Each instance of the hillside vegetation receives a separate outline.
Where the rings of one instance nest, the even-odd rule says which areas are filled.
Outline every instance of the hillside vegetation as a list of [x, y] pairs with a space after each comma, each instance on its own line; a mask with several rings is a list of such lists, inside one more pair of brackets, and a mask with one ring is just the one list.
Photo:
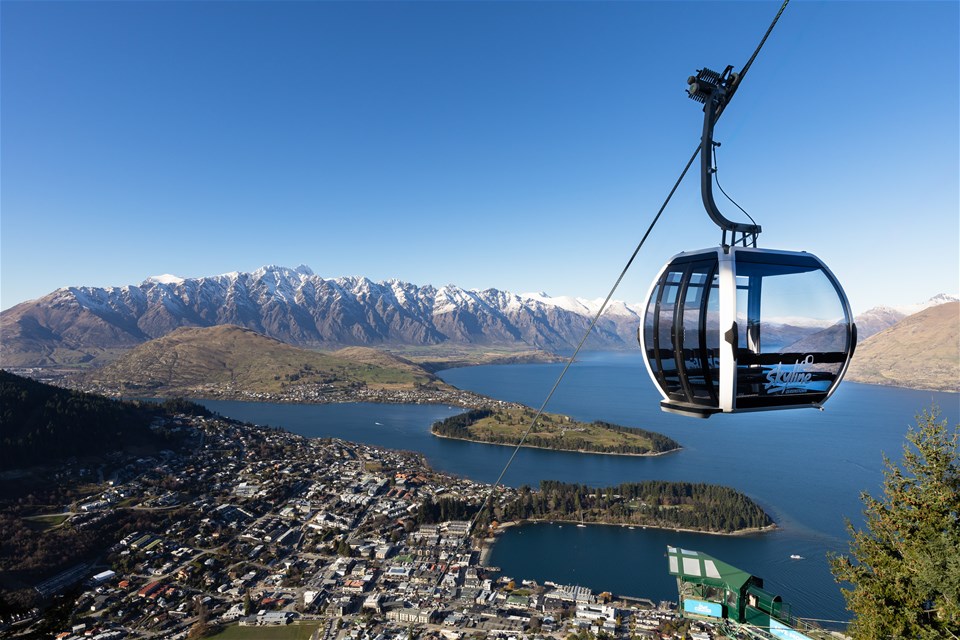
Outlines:
[[203, 411], [199, 406], [172, 401], [168, 406], [117, 401], [97, 395], [67, 390], [41, 383], [0, 370], [0, 468], [5, 470], [55, 461], [69, 457], [103, 453], [131, 446], [158, 448], [171, 445], [149, 429], [154, 420], [167, 414], [168, 409], [175, 411]]
[[[575, 421], [566, 416], [544, 413], [524, 442], [524, 446], [569, 451], [632, 455], [648, 455], [662, 453], [679, 449], [679, 443], [659, 433], [597, 421], [589, 423]], [[495, 444], [516, 445], [534, 418], [535, 412], [529, 409], [511, 408], [507, 409], [476, 409], [435, 423], [430, 430], [438, 436]]]
[[300, 349], [241, 327], [225, 325], [205, 328], [180, 328], [165, 336], [139, 346], [102, 368], [85, 374], [82, 379], [85, 387], [114, 390], [126, 395], [181, 396], [201, 397], [212, 392], [278, 393], [296, 387], [319, 387], [332, 390], [362, 387], [377, 389], [414, 389], [422, 386], [445, 387], [436, 377], [410, 362], [370, 348], [352, 347], [330, 354]]
[[906, 318], [864, 341], [858, 346], [846, 378], [856, 382], [955, 392], [960, 391], [960, 302], [952, 302], [929, 308]]
[[538, 492], [523, 486], [517, 500], [501, 509], [501, 517], [506, 520], [578, 520], [585, 523], [596, 523], [647, 526], [724, 533], [764, 529], [775, 523], [763, 509], [747, 496], [729, 487], [700, 483], [653, 481], [626, 483], [611, 487], [597, 488], [554, 481], [542, 481]]

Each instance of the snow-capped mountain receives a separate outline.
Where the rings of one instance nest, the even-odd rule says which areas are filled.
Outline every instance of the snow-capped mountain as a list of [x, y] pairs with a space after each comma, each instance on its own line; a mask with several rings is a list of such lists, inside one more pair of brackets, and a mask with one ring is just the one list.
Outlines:
[[[201, 278], [182, 278], [168, 274], [149, 277], [139, 284], [113, 288], [65, 287], [37, 300], [22, 303], [0, 314], [0, 355], [4, 367], [46, 366], [98, 361], [185, 326], [205, 327], [228, 324], [245, 327], [295, 346], [329, 349], [357, 345], [475, 345], [520, 348], [537, 348], [556, 353], [570, 353], [580, 340], [603, 301], [564, 296], [553, 297], [543, 293], [515, 294], [495, 289], [466, 290], [451, 284], [438, 288], [431, 285], [420, 286], [396, 280], [375, 282], [363, 277], [322, 278], [304, 265], [293, 269], [270, 264], [250, 273], [236, 272]], [[610, 350], [636, 349], [636, 329], [641, 324], [642, 306], [611, 301], [585, 347]], [[861, 340], [890, 326], [917, 310], [957, 300], [956, 296], [940, 295], [922, 304], [899, 308], [878, 307], [856, 317]], [[788, 323], [770, 328], [781, 333], [784, 345], [795, 339], [796, 328]]]
[[[444, 343], [539, 348], [555, 352], [571, 351], [582, 336], [600, 303], [538, 295], [522, 296], [494, 289], [468, 291], [451, 284], [438, 288], [390, 280], [377, 283], [363, 277], [322, 278], [303, 265], [294, 269], [272, 265], [247, 273], [235, 272], [203, 278], [181, 278], [167, 274], [149, 277], [140, 284], [108, 288], [64, 287], [38, 300], [23, 303], [0, 314], [3, 366], [43, 366], [90, 361], [167, 334], [180, 326], [238, 325], [297, 346], [329, 348], [353, 345], [434, 345]], [[587, 343], [592, 348], [621, 349], [632, 345], [639, 316], [630, 306], [617, 302], [612, 304]]]
[[[520, 294], [520, 298], [543, 304], [547, 306], [551, 306], [582, 315], [594, 317], [603, 304], [604, 298], [591, 300], [566, 296], [551, 297], [546, 293], [540, 292], [538, 293], [528, 293]], [[627, 317], [631, 319], [637, 319], [642, 315], [643, 304], [630, 305], [619, 300], [611, 300], [604, 310], [604, 315]]]
[[955, 295], [950, 295], [941, 293], [932, 297], [928, 300], [924, 302], [908, 305], [904, 305], [893, 307], [895, 311], [902, 313], [906, 316], [913, 315], [929, 308], [952, 302], [957, 302], [960, 298]]
[[892, 326], [907, 317], [936, 306], [960, 300], [958, 296], [941, 293], [924, 302], [909, 305], [893, 306], [877, 306], [856, 316], [855, 321], [858, 331], [858, 340], [862, 341]]

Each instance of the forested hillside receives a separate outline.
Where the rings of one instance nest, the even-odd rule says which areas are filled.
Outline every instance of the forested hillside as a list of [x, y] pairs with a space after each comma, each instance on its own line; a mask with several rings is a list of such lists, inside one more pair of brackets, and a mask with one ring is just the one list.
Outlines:
[[725, 533], [769, 527], [774, 524], [769, 515], [749, 497], [729, 487], [699, 483], [655, 481], [622, 484], [612, 487], [596, 488], [553, 481], [542, 481], [538, 492], [526, 487], [521, 488], [518, 500], [502, 510], [500, 517], [505, 520], [577, 520], [587, 523], [600, 523], [686, 529]]
[[115, 450], [127, 446], [137, 445], [154, 447], [166, 444], [161, 437], [148, 428], [154, 420], [166, 414], [167, 409], [196, 411], [203, 408], [176, 400], [166, 405], [146, 404], [116, 401], [97, 395], [72, 391], [44, 384], [0, 370], [0, 468], [8, 469], [55, 461], [63, 458]]

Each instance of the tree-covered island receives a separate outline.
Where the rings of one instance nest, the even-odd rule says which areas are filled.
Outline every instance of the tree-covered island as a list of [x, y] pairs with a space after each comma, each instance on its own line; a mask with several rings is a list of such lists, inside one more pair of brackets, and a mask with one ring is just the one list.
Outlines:
[[[579, 422], [565, 416], [543, 413], [522, 446], [566, 451], [626, 455], [657, 455], [681, 449], [680, 444], [667, 436], [638, 428], [626, 427], [600, 421], [589, 423]], [[493, 444], [515, 446], [534, 418], [535, 412], [530, 409], [508, 408], [504, 409], [475, 409], [432, 424], [431, 431], [436, 436]]]
[[[749, 497], [729, 487], [713, 484], [659, 481], [653, 480], [594, 489], [584, 485], [542, 480], [538, 491], [525, 486], [518, 489], [517, 498], [494, 507], [492, 517], [500, 522], [564, 521], [582, 523], [648, 527], [722, 534], [754, 533], [774, 529], [776, 525], [770, 516]], [[487, 518], [479, 518], [480, 523], [487, 523]]]

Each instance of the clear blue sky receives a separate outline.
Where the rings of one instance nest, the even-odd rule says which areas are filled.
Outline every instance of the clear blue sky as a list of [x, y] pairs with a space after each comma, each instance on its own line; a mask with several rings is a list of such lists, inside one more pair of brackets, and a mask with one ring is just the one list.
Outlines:
[[[743, 66], [779, 7], [779, 2], [2, 2], [0, 309], [67, 285], [133, 285], [156, 273], [196, 277], [263, 266], [307, 264], [325, 278], [345, 275], [595, 298], [606, 294], [699, 139], [702, 112], [684, 93], [686, 77], [701, 67]], [[843, 282], [856, 312], [880, 304], [905, 304], [960, 290], [960, 142], [958, 101], [960, 2], [807, 2], [795, 0], [786, 11], [717, 129], [721, 185], [763, 225], [762, 246], [812, 251], [826, 261]], [[718, 244], [720, 235], [701, 209], [695, 172], [685, 182], [615, 297], [640, 303], [659, 266], [674, 253]]]

